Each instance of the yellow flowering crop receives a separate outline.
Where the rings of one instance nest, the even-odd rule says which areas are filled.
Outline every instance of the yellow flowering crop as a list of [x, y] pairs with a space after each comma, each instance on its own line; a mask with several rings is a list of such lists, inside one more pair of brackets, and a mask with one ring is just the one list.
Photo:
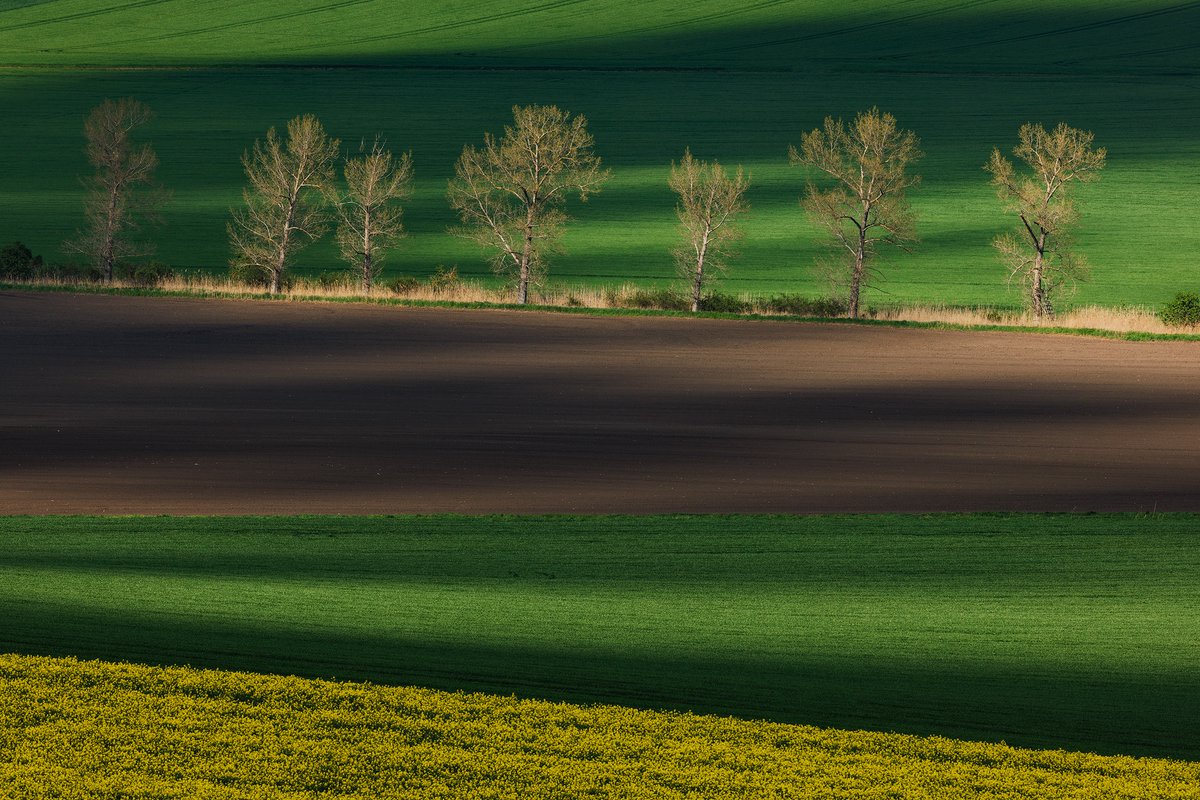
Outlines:
[[586, 707], [496, 696], [182, 668], [164, 668], [0, 654], [0, 796], [7, 798], [556, 798], [603, 797], [898, 798], [1200, 798], [1200, 763], [1029, 750], [940, 738], [857, 732], [607, 706]]

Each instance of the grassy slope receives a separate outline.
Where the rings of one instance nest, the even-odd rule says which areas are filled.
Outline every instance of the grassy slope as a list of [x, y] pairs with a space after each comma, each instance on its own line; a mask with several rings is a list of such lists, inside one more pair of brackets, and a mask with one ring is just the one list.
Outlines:
[[572, 65], [792, 67], [803, 61], [839, 68], [959, 68], [1009, 71], [1013, 68], [1081, 72], [1192, 68], [1195, 49], [1186, 27], [1197, 18], [1196, 4], [1163, 0], [1131, 0], [1114, 6], [1085, 0], [870, 0], [850, 5], [823, 0], [748, 0], [744, 2], [647, 0], [633, 8], [620, 0], [505, 0], [486, 4], [429, 4], [413, 10], [380, 0], [267, 0], [253, 4], [221, 0], [199, 7], [187, 0], [55, 0], [17, 0], [0, 6], [0, 39], [5, 64], [179, 65], [245, 63], [504, 65]]
[[282, 672], [654, 707], [675, 707], [830, 726], [909, 732], [1108, 752], [1200, 758], [1200, 706], [1200, 567], [1193, 516], [986, 516], [770, 518], [393, 518], [194, 519], [6, 518], [0, 532], [0, 650]]
[[[177, 191], [159, 240], [161, 256], [170, 263], [220, 269], [226, 256], [224, 221], [241, 188], [239, 154], [268, 127], [306, 110], [319, 114], [333, 134], [353, 144], [382, 130], [395, 148], [412, 148], [419, 181], [407, 215], [412, 234], [392, 263], [392, 270], [424, 275], [441, 261], [475, 274], [487, 272], [477, 250], [444, 234], [453, 220], [442, 199], [445, 181], [461, 145], [501, 126], [514, 102], [554, 102], [590, 117], [600, 153], [616, 172], [608, 189], [578, 214], [554, 275], [579, 282], [666, 281], [672, 274], [673, 201], [664, 184], [668, 164], [687, 144], [700, 156], [750, 166], [755, 183], [742, 258], [726, 288], [733, 291], [824, 290], [806, 272], [819, 247], [795, 204], [804, 176], [785, 164], [786, 147], [828, 114], [846, 115], [877, 102], [919, 133], [929, 155], [920, 168], [926, 184], [915, 196], [924, 241], [915, 255], [891, 258], [882, 300], [944, 300], [963, 304], [1013, 301], [987, 242], [1004, 224], [980, 166], [992, 146], [1010, 147], [1021, 122], [1063, 120], [1095, 130], [1111, 161], [1101, 183], [1087, 189], [1083, 247], [1096, 265], [1096, 279], [1075, 298], [1080, 302], [1155, 303], [1200, 280], [1195, 260], [1200, 230], [1175, 230], [1176, 209], [1187, 205], [1200, 143], [1194, 134], [1197, 82], [1189, 33], [1200, 17], [1196, 4], [1140, 3], [1100, 12], [1087, 3], [979, 2], [842, 4], [760, 2], [741, 5], [642, 3], [634, 15], [622, 3], [493, 3], [486, 12], [426, 7], [417, 19], [384, 14], [378, 3], [223, 4], [200, 13], [179, 2], [112, 3], [113, 11], [92, 14], [96, 4], [65, 0], [0, 11], [0, 49], [10, 61], [48, 67], [0, 71], [0, 102], [10, 110], [0, 192], [0, 240], [22, 239], [49, 256], [79, 222], [77, 175], [85, 172], [79, 128], [86, 111], [104, 96], [135, 95], [149, 102], [161, 116], [149, 131], [162, 157], [161, 179]], [[281, 62], [538, 67], [534, 70], [263, 70], [253, 64]], [[153, 72], [63, 70], [63, 65], [183, 63], [244, 65], [238, 69]], [[300, 258], [302, 271], [318, 272], [336, 265], [331, 246], [319, 245]], [[657, 66], [696, 68], [691, 71], [636, 71]]]
[[1024, 750], [998, 745], [641, 711], [609, 706], [585, 707], [503, 697], [209, 671], [0, 655], [0, 781], [9, 797], [79, 797], [306, 798], [330, 797], [411, 798], [507, 797], [738, 798], [1045, 798], [1166, 800], [1199, 797], [1200, 763]]

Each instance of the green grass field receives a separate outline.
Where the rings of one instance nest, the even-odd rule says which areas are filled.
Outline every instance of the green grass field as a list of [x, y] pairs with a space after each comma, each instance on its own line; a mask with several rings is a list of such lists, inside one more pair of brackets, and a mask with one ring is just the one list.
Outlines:
[[919, 733], [1102, 752], [1200, 759], [1200, 554], [1196, 515], [950, 515], [925, 517], [277, 518], [4, 518], [0, 523], [0, 651], [216, 667], [700, 711], [828, 726]]
[[[1094, 278], [1070, 302], [1155, 305], [1200, 282], [1200, 229], [1175, 222], [1194, 194], [1194, 170], [1200, 161], [1194, 31], [1200, 15], [1197, 3], [1126, 2], [1119, 11], [1084, 2], [918, 2], [700, 4], [589, 2], [504, 2], [470, 8], [432, 5], [404, 15], [377, 1], [223, 4], [201, 11], [180, 0], [96, 3], [62, 0], [0, 5], [0, 102], [8, 109], [0, 165], [0, 242], [20, 239], [51, 259], [81, 220], [78, 176], [88, 172], [82, 153], [82, 119], [104, 97], [135, 95], [160, 115], [147, 130], [161, 157], [160, 179], [176, 192], [162, 228], [152, 231], [162, 260], [177, 266], [224, 270], [228, 208], [240, 200], [242, 152], [270, 126], [309, 111], [352, 148], [381, 131], [395, 149], [412, 149], [418, 180], [406, 215], [411, 234], [390, 262], [389, 274], [427, 275], [440, 263], [480, 277], [489, 271], [478, 249], [445, 233], [455, 221], [444, 200], [445, 184], [461, 146], [501, 128], [513, 103], [554, 103], [589, 117], [599, 153], [615, 174], [603, 193], [573, 211], [577, 219], [551, 272], [555, 280], [580, 283], [667, 282], [672, 277], [673, 198], [666, 186], [667, 166], [689, 145], [698, 157], [745, 164], [754, 176], [746, 239], [724, 291], [825, 291], [809, 272], [820, 243], [797, 206], [806, 176], [786, 164], [787, 147], [829, 114], [847, 117], [875, 103], [917, 132], [928, 155], [918, 168], [926, 182], [913, 196], [922, 242], [913, 254], [889, 256], [883, 266], [886, 280], [867, 302], [943, 301], [958, 304], [1011, 304], [1017, 301], [988, 243], [1006, 224], [981, 167], [993, 146], [1011, 149], [1020, 123], [1065, 121], [1093, 131], [1110, 156], [1102, 181], [1081, 193], [1086, 210], [1079, 243], [1094, 264]], [[324, 242], [299, 256], [298, 272], [312, 274], [339, 267], [331, 244]]]

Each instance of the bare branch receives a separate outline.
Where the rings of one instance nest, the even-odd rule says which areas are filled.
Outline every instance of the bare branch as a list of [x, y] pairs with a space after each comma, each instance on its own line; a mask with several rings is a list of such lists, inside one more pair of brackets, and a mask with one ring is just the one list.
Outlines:
[[94, 264], [106, 282], [112, 282], [114, 266], [123, 260], [153, 253], [153, 246], [131, 240], [128, 233], [138, 230], [141, 220], [158, 221], [158, 211], [169, 199], [169, 193], [154, 184], [153, 176], [159, 160], [150, 144], [135, 145], [132, 140], [133, 132], [153, 119], [153, 112], [144, 104], [128, 97], [115, 100], [107, 99], [93, 109], [85, 123], [86, 153], [96, 173], [83, 181], [86, 190], [84, 205], [86, 225], [74, 238], [64, 244], [65, 251], [82, 253]]
[[569, 194], [576, 194], [584, 203], [610, 176], [609, 171], [600, 169], [600, 160], [592, 151], [593, 141], [582, 115], [573, 117], [553, 106], [513, 106], [514, 125], [505, 127], [500, 141], [485, 133], [483, 149], [465, 146], [455, 167], [455, 177], [448, 184], [448, 200], [461, 217], [462, 226], [451, 231], [494, 251], [493, 266], [499, 273], [515, 268], [519, 303], [527, 302], [529, 285], [545, 272], [547, 255], [559, 249], [558, 240], [568, 218], [561, 210]]
[[984, 168], [992, 175], [992, 183], [1005, 210], [1019, 217], [1021, 230], [1026, 236], [1024, 242], [1009, 234], [998, 237], [993, 243], [1009, 271], [1009, 280], [1020, 284], [1034, 315], [1039, 318], [1053, 316], [1052, 299], [1059, 289], [1086, 278], [1087, 266], [1082, 257], [1071, 252], [1070, 228], [1078, 221], [1079, 215], [1070, 193], [1071, 184], [1097, 180], [1106, 160], [1105, 148], [1092, 149], [1093, 135], [1061, 123], [1048, 133], [1041, 125], [1027, 124], [1021, 126], [1014, 154], [1028, 165], [1030, 175], [1018, 178], [1012, 164], [996, 148]]
[[358, 272], [363, 290], [369, 292], [381, 271], [387, 250], [405, 235], [402, 223], [402, 209], [398, 201], [409, 198], [412, 175], [412, 161], [410, 152], [395, 158], [377, 136], [371, 149], [358, 157], [347, 160], [343, 170], [346, 186], [344, 194], [335, 199], [339, 222], [337, 240], [342, 257]]
[[733, 176], [728, 175], [720, 164], [695, 160], [688, 148], [679, 164], [672, 163], [668, 184], [680, 198], [676, 210], [680, 223], [681, 244], [674, 253], [680, 274], [689, 284], [693, 311], [699, 311], [703, 288], [715, 275], [726, 272], [728, 260], [735, 255], [731, 245], [743, 236], [736, 224], [736, 218], [749, 210], [744, 198], [750, 182], [740, 165]]
[[319, 121], [313, 115], [304, 115], [287, 122], [287, 142], [280, 140], [274, 128], [268, 130], [265, 141], [256, 141], [252, 149], [243, 155], [242, 160], [249, 185], [243, 192], [244, 208], [232, 211], [232, 221], [228, 227], [233, 256], [230, 264], [235, 273], [249, 274], [265, 280], [272, 294], [279, 291], [292, 257], [306, 242], [320, 238], [328, 228], [329, 216], [324, 200], [331, 194], [339, 141], [328, 137]]
[[838, 282], [848, 285], [850, 317], [858, 317], [860, 293], [877, 271], [870, 264], [880, 243], [905, 249], [916, 240], [915, 215], [906, 199], [905, 190], [919, 186], [920, 176], [908, 174], [908, 167], [922, 157], [916, 136], [910, 131], [898, 130], [893, 116], [873, 108], [857, 115], [851, 126], [827, 116], [822, 127], [803, 135], [800, 149], [789, 147], [789, 160], [793, 166], [804, 165], [834, 180], [833, 188], [822, 190], [810, 179], [801, 203], [812, 222], [828, 230], [835, 248], [848, 253], [841, 269], [829, 270], [834, 261], [827, 259], [821, 262], [822, 270]]

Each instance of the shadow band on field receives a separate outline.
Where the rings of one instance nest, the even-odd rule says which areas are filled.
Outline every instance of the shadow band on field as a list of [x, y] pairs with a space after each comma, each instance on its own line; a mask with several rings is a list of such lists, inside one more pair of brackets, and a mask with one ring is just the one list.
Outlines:
[[917, 667], [897, 663], [889, 652], [867, 662], [841, 659], [774, 661], [747, 655], [740, 657], [591, 651], [584, 648], [534, 649], [478, 643], [437, 644], [400, 638], [349, 636], [321, 630], [294, 631], [139, 614], [120, 618], [41, 605], [25, 608], [19, 629], [10, 620], [0, 626], [0, 641], [11, 652], [225, 669], [517, 695], [579, 703], [608, 703], [647, 708], [664, 708], [813, 725], [1005, 742], [1011, 745], [1194, 760], [1200, 758], [1200, 737], [1193, 722], [1200, 713], [1195, 676], [1122, 675], [1118, 678], [1090, 673], [1084, 664], [1065, 672], [1018, 671], [981, 663], [927, 663]]
[[553, 315], [45, 294], [34, 302], [1, 300], [6, 318], [6, 348], [0, 355], [0, 510], [9, 513], [590, 513], [1200, 509], [1200, 467], [1186, 446], [1200, 420], [1192, 379], [1200, 360], [1190, 343], [1122, 343], [1067, 338], [674, 319], [561, 317]]
[[1100, 515], [572, 517], [306, 517], [178, 518], [12, 517], [0, 521], [0, 651], [222, 668], [679, 709], [838, 727], [956, 736], [1034, 746], [1195, 759], [1200, 757], [1200, 673], [1194, 648], [1200, 622], [1200, 559], [1196, 515]]

